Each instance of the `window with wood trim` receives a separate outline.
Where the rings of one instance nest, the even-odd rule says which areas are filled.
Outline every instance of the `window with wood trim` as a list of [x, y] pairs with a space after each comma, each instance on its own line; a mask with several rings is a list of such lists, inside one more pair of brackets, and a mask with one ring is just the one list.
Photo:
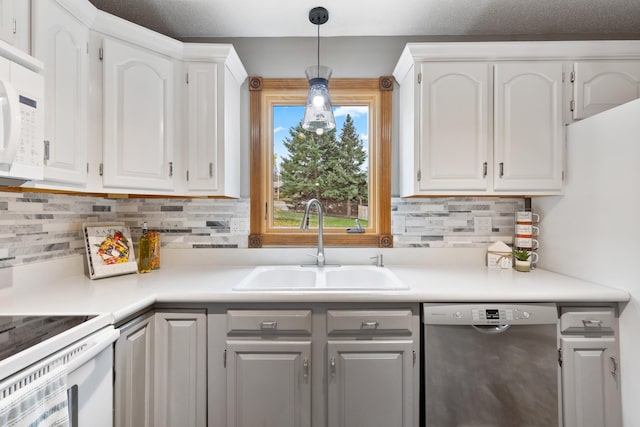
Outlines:
[[[298, 224], [307, 198], [318, 198], [325, 208], [324, 241], [326, 246], [359, 247], [392, 247], [391, 220], [391, 121], [393, 78], [385, 76], [378, 79], [332, 79], [329, 88], [337, 124], [336, 129], [323, 135], [318, 135], [304, 131], [300, 126], [309, 84], [306, 79], [265, 79], [252, 76], [249, 81], [250, 99], [250, 174], [251, 218], [249, 248], [269, 246], [313, 246], [317, 244], [317, 234], [313, 228], [317, 223], [317, 211], [312, 207], [311, 229], [307, 232], [301, 231]], [[356, 228], [356, 217], [364, 231], [360, 233], [347, 233], [347, 228]], [[285, 116], [289, 116], [289, 122], [280, 120]], [[299, 121], [294, 120], [299, 111]], [[288, 123], [280, 130], [281, 123]]]

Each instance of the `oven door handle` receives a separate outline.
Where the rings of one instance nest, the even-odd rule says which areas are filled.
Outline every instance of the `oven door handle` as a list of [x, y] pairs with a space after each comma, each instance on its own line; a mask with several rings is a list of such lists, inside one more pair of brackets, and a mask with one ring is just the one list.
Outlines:
[[[79, 356], [72, 359], [67, 363], [66, 368], [67, 372], [72, 372], [91, 360], [103, 350], [116, 341], [119, 336], [119, 331], [110, 326], [101, 330], [86, 338], [85, 339], [90, 347], [90, 348], [82, 352]], [[83, 341], [82, 339], [78, 344], [73, 346], [83, 346]]]
[[472, 328], [481, 333], [486, 334], [499, 334], [504, 332], [510, 328], [511, 324], [503, 324], [501, 325], [471, 325]]

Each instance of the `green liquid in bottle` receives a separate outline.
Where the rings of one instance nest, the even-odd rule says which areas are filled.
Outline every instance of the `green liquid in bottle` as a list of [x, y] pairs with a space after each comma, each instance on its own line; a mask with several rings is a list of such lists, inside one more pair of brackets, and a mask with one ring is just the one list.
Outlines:
[[147, 222], [143, 222], [142, 233], [139, 241], [138, 248], [138, 273], [147, 273], [151, 271], [151, 242], [148, 235], [148, 229]]

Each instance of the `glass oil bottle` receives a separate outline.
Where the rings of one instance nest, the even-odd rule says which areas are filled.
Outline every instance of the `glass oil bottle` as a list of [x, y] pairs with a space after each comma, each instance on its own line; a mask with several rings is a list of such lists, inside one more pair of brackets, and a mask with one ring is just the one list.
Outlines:
[[138, 246], [138, 273], [147, 273], [151, 271], [151, 242], [148, 233], [148, 226], [146, 220], [142, 227], [142, 234], [139, 241]]

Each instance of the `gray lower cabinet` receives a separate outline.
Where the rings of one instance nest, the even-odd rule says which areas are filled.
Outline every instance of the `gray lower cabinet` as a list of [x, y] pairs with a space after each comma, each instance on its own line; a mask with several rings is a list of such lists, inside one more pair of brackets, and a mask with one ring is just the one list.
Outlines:
[[185, 310], [157, 311], [155, 315], [155, 389], [154, 399], [155, 403], [155, 427], [207, 427], [207, 360], [206, 310]]
[[207, 427], [207, 365], [207, 322], [205, 309], [187, 310], [168, 310], [150, 311], [120, 327], [121, 335], [115, 345], [115, 427]]
[[[333, 427], [412, 427], [414, 365], [413, 358], [413, 340], [390, 340], [354, 341], [328, 341], [329, 370], [327, 395], [328, 401], [328, 426]], [[415, 381], [420, 381], [416, 376]]]
[[[397, 307], [381, 304], [362, 305], [345, 303], [328, 306], [323, 304], [270, 306], [266, 311], [264, 305], [250, 304], [244, 306], [212, 307], [209, 313], [209, 345], [212, 350], [209, 359], [209, 423], [213, 427], [419, 427], [419, 314], [417, 305]], [[214, 351], [223, 346], [225, 353]], [[221, 378], [226, 378], [226, 384], [220, 385]]]
[[152, 397], [153, 389], [153, 351], [154, 321], [153, 312], [148, 312], [120, 327], [120, 336], [115, 344], [115, 352], [114, 365], [115, 373], [114, 396], [115, 414], [114, 419], [115, 427], [153, 427]]
[[243, 341], [227, 341], [227, 427], [256, 427], [261, 426], [294, 427], [311, 427], [311, 377], [310, 373], [311, 341], [283, 341], [241, 340]]
[[614, 307], [568, 307], [561, 309], [560, 332], [563, 415], [564, 427], [622, 427], [618, 339], [618, 323]]

